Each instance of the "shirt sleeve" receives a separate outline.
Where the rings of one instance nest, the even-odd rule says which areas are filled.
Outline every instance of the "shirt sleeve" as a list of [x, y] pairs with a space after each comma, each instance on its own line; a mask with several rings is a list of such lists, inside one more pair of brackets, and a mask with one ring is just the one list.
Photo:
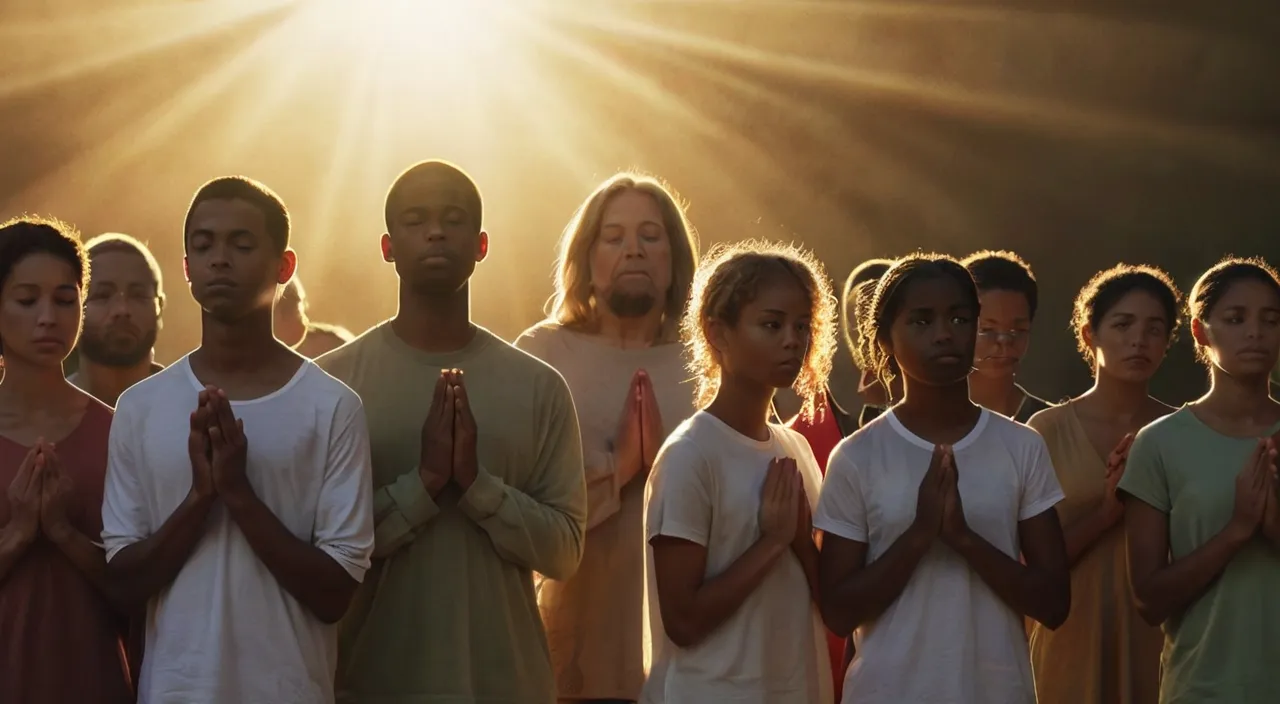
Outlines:
[[1157, 441], [1151, 435], [1148, 429], [1144, 427], [1136, 436], [1130, 448], [1124, 471], [1118, 484], [1117, 491], [1131, 496], [1166, 514], [1171, 511], [1172, 504], [1167, 477]]
[[373, 492], [373, 507], [375, 544], [373, 556], [380, 559], [392, 554], [414, 539], [426, 524], [439, 514], [440, 509], [424, 485], [417, 468], [415, 467], [400, 476], [392, 483], [379, 488]]
[[110, 561], [121, 550], [150, 536], [155, 529], [141, 477], [144, 470], [137, 458], [136, 448], [142, 439], [137, 432], [137, 424], [133, 417], [135, 412], [133, 399], [126, 393], [120, 400], [109, 431], [107, 467], [105, 478], [102, 511], [102, 539], [106, 560]]
[[1063, 500], [1064, 496], [1051, 460], [1045, 440], [1035, 432], [1024, 460], [1023, 477], [1018, 521], [1028, 520], [1050, 509]]
[[834, 450], [830, 458], [813, 522], [816, 529], [852, 541], [866, 543], [868, 539], [867, 513], [860, 472], [852, 456], [851, 445], [844, 443]]
[[353, 392], [349, 393], [339, 402], [330, 439], [324, 477], [318, 504], [312, 543], [334, 559], [357, 581], [362, 581], [370, 563], [374, 548], [372, 469], [367, 425], [362, 405]]
[[509, 485], [480, 465], [475, 480], [459, 501], [459, 509], [488, 534], [500, 557], [555, 580], [567, 580], [576, 570], [582, 554], [587, 514], [587, 504], [580, 433], [575, 410], [568, 388], [559, 374], [549, 374], [535, 405], [541, 412], [535, 422], [541, 443], [532, 461], [534, 465], [528, 485], [519, 488]]
[[691, 440], [683, 439], [668, 444], [660, 451], [651, 474], [651, 483], [646, 502], [645, 535], [648, 542], [659, 535], [686, 540], [705, 547], [709, 544], [713, 517], [713, 490], [709, 466], [701, 452]]

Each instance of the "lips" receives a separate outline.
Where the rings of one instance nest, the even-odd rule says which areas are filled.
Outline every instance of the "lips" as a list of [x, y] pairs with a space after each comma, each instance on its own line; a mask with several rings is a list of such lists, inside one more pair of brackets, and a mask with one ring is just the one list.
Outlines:
[[227, 278], [216, 278], [206, 283], [206, 288], [233, 288], [236, 286], [236, 282]]

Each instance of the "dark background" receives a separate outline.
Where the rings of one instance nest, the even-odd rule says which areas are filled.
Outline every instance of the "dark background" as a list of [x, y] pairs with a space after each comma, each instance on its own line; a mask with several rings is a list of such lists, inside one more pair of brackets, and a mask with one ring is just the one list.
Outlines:
[[[1089, 377], [1066, 327], [1072, 297], [1091, 273], [1120, 261], [1162, 265], [1185, 287], [1224, 254], [1263, 255], [1280, 264], [1280, 5], [1262, 0], [687, 2], [562, 2], [536, 7], [492, 30], [484, 53], [369, 54], [386, 48], [376, 33], [343, 38], [347, 22], [322, 20], [303, 2], [6, 0], [0, 14], [0, 218], [32, 211], [64, 217], [88, 235], [125, 231], [149, 242], [165, 270], [171, 301], [157, 353], [167, 363], [198, 343], [198, 311], [183, 288], [180, 228], [187, 201], [203, 180], [226, 173], [250, 174], [277, 189], [293, 211], [296, 247], [317, 318], [361, 330], [394, 313], [394, 274], [378, 257], [382, 195], [397, 171], [420, 158], [446, 157], [469, 169], [483, 189], [494, 252], [473, 281], [475, 318], [508, 339], [537, 320], [550, 287], [553, 245], [575, 207], [599, 180], [632, 166], [664, 176], [687, 200], [704, 245], [751, 236], [797, 240], [815, 249], [838, 280], [863, 258], [926, 249], [963, 255], [980, 248], [1013, 248], [1031, 262], [1041, 283], [1041, 313], [1022, 379], [1034, 392], [1053, 399], [1085, 389]], [[1184, 333], [1154, 387], [1167, 401], [1186, 401], [1204, 388]], [[435, 48], [447, 25], [409, 28], [413, 45]], [[849, 392], [848, 364], [840, 364], [836, 388]]]

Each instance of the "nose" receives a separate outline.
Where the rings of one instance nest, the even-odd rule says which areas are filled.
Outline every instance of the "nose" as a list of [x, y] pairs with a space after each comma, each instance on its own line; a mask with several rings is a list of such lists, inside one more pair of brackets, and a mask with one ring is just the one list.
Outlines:
[[55, 302], [50, 298], [44, 298], [38, 304], [36, 321], [38, 326], [48, 328], [53, 328], [56, 324]]
[[445, 231], [442, 223], [440, 217], [430, 217], [427, 222], [427, 226], [425, 231], [425, 235], [428, 242], [435, 242], [445, 238]]
[[108, 315], [111, 319], [123, 318], [127, 318], [131, 316], [128, 297], [124, 291], [115, 291], [109, 300]]
[[[954, 339], [954, 335], [953, 324], [948, 321], [944, 321], [933, 326], [934, 337], [933, 342], [935, 345], [939, 345], [950, 342]], [[1006, 344], [1004, 336], [996, 336], [996, 344], [1003, 347]]]
[[644, 250], [642, 241], [638, 233], [632, 232], [627, 235], [624, 239], [624, 256], [631, 258], [644, 257]]
[[791, 350], [798, 350], [807, 347], [809, 336], [807, 330], [803, 329], [798, 326], [786, 326], [784, 336], [783, 343], [784, 349]]

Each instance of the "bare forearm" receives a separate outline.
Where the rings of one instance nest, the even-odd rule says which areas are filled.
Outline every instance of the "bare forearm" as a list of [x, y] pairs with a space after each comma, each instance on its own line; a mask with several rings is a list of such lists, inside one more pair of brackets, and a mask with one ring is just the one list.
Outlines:
[[127, 606], [107, 578], [105, 553], [90, 538], [73, 527], [69, 527], [54, 536], [50, 536], [51, 541], [86, 578], [104, 595], [123, 611], [127, 610]]
[[1117, 511], [1109, 511], [1105, 506], [1100, 506], [1091, 513], [1065, 528], [1064, 534], [1069, 564], [1074, 566], [1085, 553], [1109, 531], [1120, 523], [1124, 513]]
[[213, 504], [213, 498], [190, 494], [155, 534], [120, 550], [106, 566], [106, 575], [112, 591], [128, 607], [140, 607], [172, 582], [177, 577], [194, 548], [204, 533], [209, 512]]
[[325, 623], [336, 623], [345, 614], [358, 583], [329, 555], [319, 548], [294, 536], [258, 498], [252, 494], [226, 502], [230, 514], [243, 533], [254, 552], [283, 588]]
[[819, 582], [819, 551], [811, 535], [802, 541], [801, 545], [792, 549], [800, 563], [805, 575], [808, 585], [811, 599], [815, 605], [821, 606]]
[[1140, 612], [1147, 621], [1153, 625], [1162, 623], [1172, 616], [1183, 611], [1203, 594], [1250, 538], [1236, 533], [1229, 526], [1187, 555], [1155, 570], [1140, 580], [1131, 575], [1134, 596]]
[[34, 541], [34, 536], [23, 535], [14, 530], [10, 526], [0, 527], [0, 584], [6, 579], [10, 572]]
[[1068, 574], [1058, 575], [1023, 563], [999, 550], [970, 529], [951, 545], [999, 598], [1020, 615], [1029, 617], [1051, 628], [1056, 628], [1065, 620], [1070, 608], [1070, 580]]
[[838, 636], [847, 636], [856, 628], [875, 619], [889, 607], [901, 594], [920, 561], [929, 549], [933, 539], [928, 533], [913, 526], [895, 540], [886, 553], [822, 592], [822, 611], [827, 627]]
[[687, 611], [678, 618], [679, 623], [665, 624], [667, 632], [673, 642], [682, 647], [690, 647], [699, 643], [732, 616], [758, 587], [777, 561], [787, 552], [789, 547], [761, 538], [737, 559], [729, 568], [719, 575], [703, 582], [697, 589]]

